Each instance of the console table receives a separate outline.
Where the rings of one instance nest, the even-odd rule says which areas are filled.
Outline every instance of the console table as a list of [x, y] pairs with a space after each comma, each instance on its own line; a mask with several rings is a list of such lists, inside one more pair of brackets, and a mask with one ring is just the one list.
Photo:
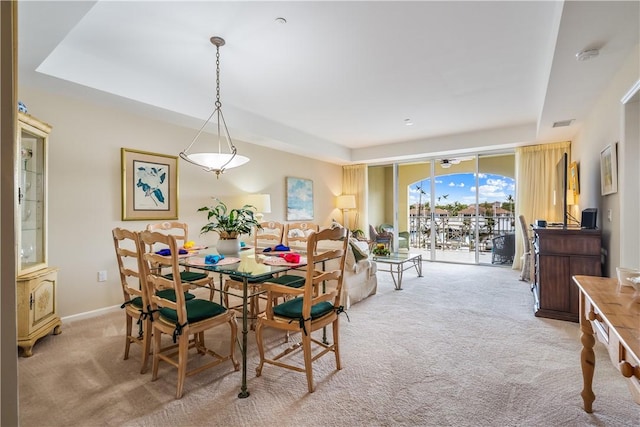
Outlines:
[[533, 227], [534, 236], [533, 243], [535, 258], [535, 279], [531, 289], [534, 295], [534, 308], [535, 316], [578, 322], [578, 314], [579, 306], [578, 289], [572, 284], [571, 277], [575, 275], [601, 276], [601, 231], [596, 229], [589, 229], [554, 227], [543, 228]]
[[581, 340], [583, 347], [581, 354], [581, 362], [584, 386], [581, 394], [584, 404], [584, 411], [592, 413], [592, 404], [595, 399], [592, 387], [595, 365], [595, 355], [593, 349], [595, 342], [594, 334], [607, 348], [612, 362], [627, 380], [629, 389], [635, 402], [640, 404], [640, 293], [636, 293], [632, 287], [625, 286], [619, 287], [616, 279], [586, 276], [574, 276], [573, 280], [579, 290]]

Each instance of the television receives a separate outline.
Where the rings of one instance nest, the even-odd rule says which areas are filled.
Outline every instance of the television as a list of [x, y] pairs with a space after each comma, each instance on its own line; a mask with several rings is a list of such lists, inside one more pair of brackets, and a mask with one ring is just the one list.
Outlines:
[[554, 193], [555, 218], [554, 221], [556, 221], [555, 225], [561, 225], [566, 229], [568, 221], [567, 201], [568, 179], [568, 154], [564, 152], [556, 166], [555, 174]]

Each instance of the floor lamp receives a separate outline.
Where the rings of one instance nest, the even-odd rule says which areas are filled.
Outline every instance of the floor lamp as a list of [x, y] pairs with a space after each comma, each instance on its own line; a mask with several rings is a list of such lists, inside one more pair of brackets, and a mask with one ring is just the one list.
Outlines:
[[337, 197], [337, 203], [336, 201], [337, 208], [343, 210], [343, 222], [345, 228], [350, 229], [348, 222], [348, 210], [356, 208], [356, 204], [355, 195], [341, 195]]

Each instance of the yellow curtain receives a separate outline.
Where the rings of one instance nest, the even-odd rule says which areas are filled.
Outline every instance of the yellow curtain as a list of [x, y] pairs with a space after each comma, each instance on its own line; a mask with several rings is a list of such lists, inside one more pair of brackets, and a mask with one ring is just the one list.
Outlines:
[[356, 165], [348, 165], [343, 167], [342, 194], [355, 195], [356, 201], [356, 209], [349, 211], [349, 224], [343, 224], [351, 230], [363, 230], [366, 234], [368, 219], [368, 205], [367, 201], [368, 197], [368, 180], [367, 165], [362, 164]]
[[[516, 148], [516, 212], [516, 218], [520, 215], [524, 215], [527, 224], [531, 224], [537, 219], [552, 219], [554, 214], [553, 196], [555, 173], [556, 166], [562, 155], [566, 152], [570, 155], [570, 142], [554, 143]], [[521, 258], [524, 251], [522, 232], [516, 232], [516, 249], [514, 258], [513, 269], [522, 269], [522, 262]], [[516, 220], [517, 227], [521, 227]]]

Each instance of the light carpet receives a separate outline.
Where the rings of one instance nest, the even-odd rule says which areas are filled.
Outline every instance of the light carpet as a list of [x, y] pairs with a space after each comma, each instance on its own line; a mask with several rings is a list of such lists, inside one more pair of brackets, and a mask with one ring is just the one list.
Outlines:
[[[151, 374], [139, 375], [140, 346], [133, 346], [129, 360], [122, 360], [124, 344], [124, 313], [117, 312], [86, 320], [64, 322], [61, 335], [46, 337], [37, 343], [32, 358], [19, 358], [20, 421], [22, 426], [251, 426], [636, 426], [640, 424], [640, 406], [633, 403], [624, 380], [612, 365], [602, 344], [596, 345], [596, 368], [593, 387], [596, 395], [593, 415], [582, 409], [579, 324], [533, 317], [530, 286], [518, 280], [519, 272], [504, 268], [424, 263], [424, 277], [417, 278], [414, 270], [406, 271], [402, 291], [395, 291], [389, 273], [379, 272], [379, 293], [349, 308], [348, 318], [341, 316], [341, 347], [343, 370], [336, 371], [333, 356], [326, 356], [314, 363], [315, 393], [308, 394], [304, 374], [266, 365], [260, 378], [254, 375], [258, 360], [254, 332], [249, 334], [248, 383], [250, 398], [237, 399], [242, 373], [233, 371], [229, 362], [186, 379], [183, 399], [175, 400], [176, 371], [161, 363], [158, 381], [150, 382]], [[219, 342], [221, 351], [227, 347], [222, 327], [217, 333], [207, 333], [208, 342]], [[282, 339], [282, 334], [267, 334], [268, 346], [276, 346]]]

